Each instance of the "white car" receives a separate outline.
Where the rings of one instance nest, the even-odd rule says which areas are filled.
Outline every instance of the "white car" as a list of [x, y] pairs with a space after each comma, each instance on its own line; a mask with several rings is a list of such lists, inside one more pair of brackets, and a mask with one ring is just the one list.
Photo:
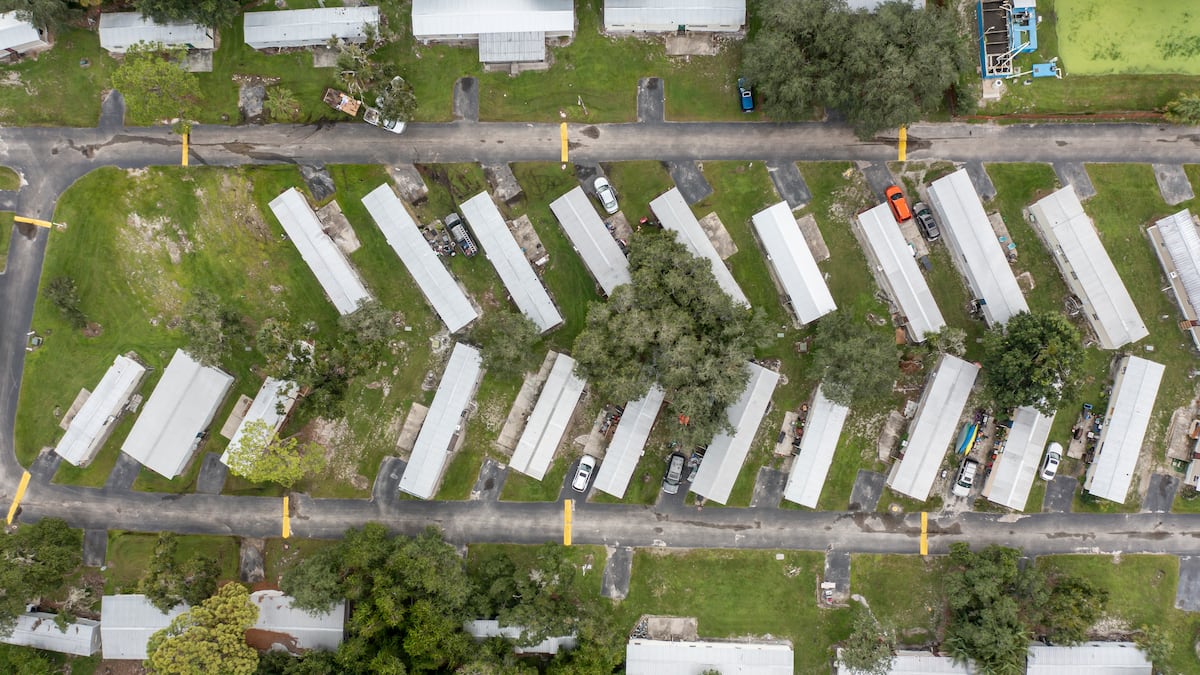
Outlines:
[[594, 186], [597, 197], [608, 214], [616, 214], [619, 208], [615, 191], [605, 177], [601, 176], [595, 179]]
[[1051, 442], [1047, 447], [1046, 455], [1043, 462], [1040, 475], [1043, 480], [1049, 481], [1053, 480], [1061, 462], [1063, 449], [1060, 443], [1056, 442]]
[[583, 493], [587, 490], [591, 477], [596, 465], [596, 458], [585, 454], [581, 459], [577, 470], [572, 482], [572, 488], [577, 492]]
[[959, 497], [968, 497], [972, 487], [980, 464], [976, 460], [970, 459], [966, 459], [962, 465], [952, 488], [952, 494]]

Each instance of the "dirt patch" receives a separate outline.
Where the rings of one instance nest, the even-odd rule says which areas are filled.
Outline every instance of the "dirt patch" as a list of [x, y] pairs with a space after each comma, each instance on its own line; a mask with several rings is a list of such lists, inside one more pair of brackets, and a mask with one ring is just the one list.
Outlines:
[[147, 672], [140, 661], [126, 660], [104, 660], [99, 663], [94, 671], [95, 675], [143, 675]]
[[724, 260], [737, 253], [738, 249], [716, 212], [715, 211], [699, 219], [700, 226], [716, 250], [720, 258]]
[[532, 225], [528, 215], [522, 215], [509, 223], [510, 230], [528, 261], [536, 267], [544, 266], [549, 260], [549, 256]]
[[120, 261], [124, 274], [132, 288], [139, 289], [153, 308], [164, 314], [171, 315], [176, 314], [183, 303], [184, 293], [177, 283], [171, 279], [167, 268], [156, 262], [166, 257], [173, 264], [179, 264], [185, 249], [190, 250], [192, 245], [189, 239], [186, 245], [181, 243], [179, 226], [164, 217], [144, 218], [135, 212], [128, 216], [127, 227], [120, 230], [117, 236], [120, 250], [125, 252]]
[[323, 227], [324, 232], [329, 236], [344, 254], [349, 255], [360, 249], [361, 244], [348, 220], [344, 215], [338, 202], [334, 200], [317, 210], [316, 214]]
[[245, 639], [247, 644], [260, 651], [268, 651], [280, 646], [293, 654], [299, 654], [304, 651], [299, 645], [295, 637], [285, 633], [253, 628], [246, 630]]

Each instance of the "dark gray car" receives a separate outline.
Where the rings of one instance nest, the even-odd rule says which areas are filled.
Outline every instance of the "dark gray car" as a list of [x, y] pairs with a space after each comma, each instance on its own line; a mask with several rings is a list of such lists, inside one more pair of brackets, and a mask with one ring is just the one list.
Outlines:
[[934, 241], [940, 238], [940, 230], [928, 206], [918, 201], [913, 207], [914, 216], [922, 235], [929, 241]]
[[686, 459], [681, 453], [672, 453], [667, 460], [667, 469], [662, 482], [662, 489], [664, 493], [672, 495], [677, 493], [681, 482]]

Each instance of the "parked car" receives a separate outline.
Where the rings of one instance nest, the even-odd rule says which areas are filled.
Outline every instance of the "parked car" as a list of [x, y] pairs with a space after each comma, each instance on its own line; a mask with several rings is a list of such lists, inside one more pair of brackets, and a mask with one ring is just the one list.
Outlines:
[[890, 207], [897, 222], [903, 222], [912, 218], [912, 213], [908, 204], [902, 192], [899, 187], [892, 185], [885, 190], [885, 196]]
[[363, 118], [365, 122], [396, 134], [403, 133], [406, 127], [406, 123], [393, 120], [384, 119], [378, 109], [367, 106], [364, 106]]
[[444, 225], [459, 246], [465, 256], [470, 257], [474, 256], [478, 251], [477, 247], [467, 230], [465, 225], [457, 213], [451, 213], [444, 218]]
[[747, 113], [752, 112], [755, 108], [752, 89], [745, 78], [739, 78], [737, 82], [739, 94], [740, 104], [742, 112]]
[[667, 494], [673, 495], [678, 492], [686, 462], [686, 458], [680, 453], [671, 453], [667, 461], [667, 469], [662, 482], [662, 491]]
[[917, 202], [913, 207], [913, 215], [916, 220], [919, 229], [924, 237], [930, 242], [935, 241], [940, 238], [940, 230], [928, 206], [921, 202]]
[[619, 208], [615, 191], [604, 176], [598, 176], [594, 182], [594, 186], [597, 197], [605, 210], [609, 215], [617, 213]]
[[581, 459], [574, 477], [572, 481], [572, 487], [574, 491], [582, 493], [587, 490], [591, 476], [596, 466], [596, 459], [590, 455], [585, 454]]
[[980, 464], [975, 460], [967, 458], [961, 466], [952, 488], [952, 494], [959, 497], [968, 497], [972, 488]]
[[1043, 480], [1049, 481], [1053, 480], [1061, 462], [1063, 453], [1063, 449], [1060, 443], [1056, 442], [1051, 442], [1047, 448], [1040, 475]]

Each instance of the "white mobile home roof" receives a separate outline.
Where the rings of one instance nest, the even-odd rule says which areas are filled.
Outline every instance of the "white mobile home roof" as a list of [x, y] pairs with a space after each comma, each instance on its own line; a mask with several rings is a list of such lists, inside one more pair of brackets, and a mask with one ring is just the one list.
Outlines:
[[628, 261], [613, 237], [596, 212], [587, 196], [581, 187], [576, 187], [549, 204], [552, 210], [591, 273], [606, 295], [610, 295], [617, 286], [631, 282]]
[[482, 192], [460, 205], [460, 209], [479, 241], [484, 253], [495, 269], [519, 310], [535, 323], [543, 333], [562, 323], [563, 319], [535, 271], [525, 256], [488, 193]]
[[282, 645], [290, 652], [298, 653], [302, 650], [317, 649], [331, 651], [336, 650], [344, 638], [345, 602], [339, 602], [328, 612], [313, 614], [292, 606], [293, 599], [277, 590], [261, 590], [250, 594], [250, 601], [259, 608], [258, 618], [253, 628], [271, 633], [278, 633], [292, 638]]
[[[1148, 229], [1158, 234], [1166, 255], [1165, 259], [1162, 251], [1156, 244], [1155, 249], [1164, 268], [1170, 266], [1174, 270], [1167, 273], [1172, 277], [1172, 289], [1185, 319], [1192, 320], [1200, 318], [1200, 234], [1189, 210], [1183, 210], [1160, 220]], [[1197, 347], [1200, 347], [1200, 329], [1194, 328], [1190, 332]]]
[[574, 374], [575, 360], [564, 354], [558, 354], [509, 463], [511, 468], [538, 480], [543, 478], [553, 459], [556, 450], [563, 437], [586, 383]]
[[65, 631], [59, 629], [55, 622], [55, 614], [41, 612], [32, 612], [17, 615], [14, 627], [11, 633], [0, 638], [3, 643], [81, 656], [89, 656], [99, 651], [101, 646], [100, 625], [97, 621], [79, 618], [67, 624]]
[[1136, 644], [1128, 642], [1090, 642], [1072, 646], [1048, 646], [1036, 643], [1029, 646], [1026, 675], [1151, 675], [1153, 671], [1151, 662]]
[[146, 646], [149, 639], [154, 633], [168, 626], [171, 620], [188, 609], [186, 604], [178, 605], [165, 614], [152, 605], [145, 595], [137, 594], [107, 595], [102, 597], [100, 626], [103, 658], [115, 660], [143, 660], [147, 657]]
[[901, 231], [888, 206], [885, 202], [858, 215], [858, 220], [871, 255], [886, 285], [886, 290], [904, 317], [911, 339], [921, 343], [930, 334], [938, 331], [945, 326], [945, 321]]
[[470, 403], [482, 370], [482, 358], [478, 349], [456, 342], [428, 412], [415, 441], [407, 466], [399, 483], [399, 490], [423, 499], [431, 498], [448, 460], [451, 440], [460, 427], [462, 415]]
[[773, 392], [779, 380], [779, 373], [749, 362], [750, 375], [746, 388], [740, 398], [726, 410], [727, 418], [734, 428], [733, 434], [719, 433], [710, 443], [690, 490], [708, 500], [722, 504], [726, 503], [763, 417], [770, 403]]
[[1082, 301], [1087, 318], [1096, 332], [1102, 349], [1115, 349], [1148, 336], [1148, 331], [1101, 241], [1090, 218], [1085, 212], [1072, 186], [1068, 185], [1031, 205], [1030, 210], [1035, 226], [1048, 244], [1067, 284]]
[[665, 391], [653, 384], [646, 396], [627, 404], [597, 472], [594, 482], [595, 488], [618, 498], [623, 497], [640, 458], [644, 453], [644, 448], [665, 397]]
[[365, 42], [367, 25], [379, 25], [379, 8], [372, 6], [346, 7], [248, 12], [244, 14], [244, 42], [256, 49], [313, 46], [323, 46], [333, 37], [352, 42]]
[[605, 31], [675, 32], [681, 25], [692, 31], [738, 31], [746, 22], [746, 0], [605, 0], [604, 9]]
[[225, 451], [220, 458], [221, 463], [227, 463], [229, 450], [238, 446], [241, 442], [248, 422], [264, 421], [270, 429], [277, 432], [284, 422], [296, 402], [299, 392], [299, 386], [294, 382], [267, 377], [231, 438]]
[[413, 0], [412, 7], [413, 36], [418, 39], [455, 38], [471, 38], [483, 33], [529, 32], [535, 31], [555, 35], [573, 34], [575, 21], [573, 0]]
[[738, 303], [746, 306], [750, 304], [696, 218], [677, 188], [672, 188], [652, 201], [650, 207], [665, 228], [677, 233], [679, 239], [694, 256], [709, 260], [718, 285]]
[[167, 47], [180, 46], [192, 49], [214, 49], [213, 30], [201, 25], [192, 23], [159, 23], [137, 12], [101, 13], [99, 28], [101, 47], [110, 52], [123, 53], [130, 47], [140, 42], [149, 43], [160, 43]]
[[965, 169], [960, 170], [935, 181], [929, 186], [928, 193], [931, 204], [940, 217], [944, 237], [950, 248], [955, 262], [975, 297], [983, 301], [982, 311], [988, 324], [992, 326], [1005, 324], [1013, 315], [1029, 310], [1002, 248]]
[[752, 219], [753, 225], [764, 247], [766, 255], [789, 299], [793, 310], [801, 324], [807, 324], [836, 309], [836, 305], [820, 270], [787, 202], [782, 201], [755, 214]]
[[819, 386], [809, 410], [799, 453], [794, 460], [784, 492], [784, 499], [812, 508], [816, 507], [840, 437], [849, 409], [826, 398]]
[[87, 400], [77, 412], [64, 435], [55, 448], [55, 452], [66, 461], [76, 466], [85, 465], [94, 457], [110, 430], [109, 426], [138, 387], [145, 373], [145, 367], [124, 355], [118, 355]]
[[32, 23], [18, 19], [17, 14], [14, 10], [13, 12], [0, 13], [0, 50], [6, 50], [11, 49], [20, 53], [34, 49], [45, 47], [49, 45], [37, 28]]
[[181, 350], [177, 350], [134, 424], [121, 449], [146, 467], [167, 478], [173, 478], [181, 472], [199, 441], [199, 436], [209, 424], [233, 382], [234, 378], [228, 374], [215, 368], [203, 366]]
[[893, 490], [921, 501], [927, 499], [946, 451], [954, 436], [962, 412], [979, 371], [979, 366], [950, 355], [943, 355], [923, 392], [915, 418], [910, 427], [909, 440], [904, 457], [893, 467], [887, 482]]
[[452, 333], [459, 331], [477, 318], [478, 314], [458, 284], [425, 240], [406, 206], [395, 194], [389, 185], [383, 184], [365, 196], [362, 201], [390, 245], [406, 267], [430, 304]]
[[[501, 637], [514, 641], [519, 640], [525, 628], [519, 626], [500, 626], [498, 620], [472, 620], [464, 622], [464, 630], [478, 640], [485, 640], [492, 637]], [[577, 639], [573, 636], [549, 637], [536, 645], [525, 647], [514, 646], [513, 651], [518, 654], [556, 654], [562, 649], [568, 650], [574, 648], [577, 644]]]
[[540, 62], [546, 59], [546, 37], [544, 31], [523, 32], [483, 33], [479, 34], [479, 60], [484, 63]]
[[732, 642], [685, 642], [633, 639], [627, 644], [626, 675], [699, 675], [709, 670], [715, 670], [724, 675], [792, 675], [794, 671], [794, 656], [791, 644]]
[[[976, 671], [970, 665], [957, 663], [950, 656], [939, 656], [926, 651], [916, 651], [898, 650], [894, 656], [890, 668], [886, 671], [887, 675], [975, 675]], [[836, 671], [837, 675], [866, 675], [862, 672], [840, 665], [840, 661]], [[843, 651], [839, 647], [838, 656], [839, 660]]]
[[1019, 511], [1024, 510], [1031, 489], [1038, 471], [1054, 417], [1043, 415], [1033, 407], [1023, 406], [1016, 409], [1003, 451], [995, 460], [985, 495], [990, 501]]
[[1125, 501], [1153, 409], [1156, 396], [1165, 368], [1162, 364], [1133, 356], [1127, 356], [1120, 361], [1106, 416], [1106, 424], [1097, 442], [1094, 460], [1088, 470], [1084, 487], [1092, 495], [1120, 503]]
[[348, 260], [324, 231], [320, 222], [302, 194], [294, 188], [289, 188], [269, 203], [270, 208], [340, 314], [346, 315], [355, 311], [360, 301], [371, 299], [371, 295]]

